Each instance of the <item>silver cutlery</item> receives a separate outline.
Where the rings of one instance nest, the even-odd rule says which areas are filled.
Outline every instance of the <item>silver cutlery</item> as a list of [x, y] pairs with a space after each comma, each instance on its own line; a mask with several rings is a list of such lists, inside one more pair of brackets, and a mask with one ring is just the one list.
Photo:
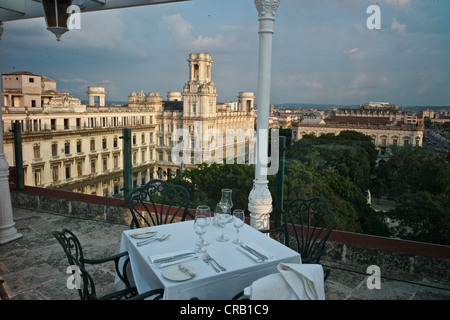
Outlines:
[[197, 274], [193, 272], [183, 265], [181, 264], [179, 264], [178, 267], [180, 270], [188, 274], [192, 277], [195, 277], [196, 275]]
[[144, 235], [156, 233], [156, 231], [154, 230], [148, 230], [146, 231], [137, 231], [133, 233], [130, 233], [130, 235], [135, 236], [142, 236]]
[[268, 259], [267, 256], [266, 256], [252, 248], [246, 245], [243, 245], [243, 244], [239, 246], [242, 248], [253, 255], [259, 259], [259, 260], [264, 261]]
[[204, 253], [205, 258], [213, 262], [219, 267], [221, 271], [226, 271], [227, 269], [221, 265], [206, 252], [207, 253]]
[[205, 263], [209, 265], [218, 273], [220, 272], [220, 270], [210, 262], [212, 261], [208, 259], [203, 255], [202, 258]]
[[156, 264], [158, 264], [165, 263], [175, 261], [180, 259], [184, 259], [189, 257], [195, 255], [195, 252], [189, 252], [185, 253], [179, 254], [169, 257], [157, 259], [154, 261], [152, 261]]
[[158, 238], [154, 238], [138, 242], [135, 244], [138, 246], [146, 245], [147, 244], [155, 241], [159, 241], [161, 242], [167, 240], [170, 236], [170, 234], [167, 235], [163, 234], [162, 236]]

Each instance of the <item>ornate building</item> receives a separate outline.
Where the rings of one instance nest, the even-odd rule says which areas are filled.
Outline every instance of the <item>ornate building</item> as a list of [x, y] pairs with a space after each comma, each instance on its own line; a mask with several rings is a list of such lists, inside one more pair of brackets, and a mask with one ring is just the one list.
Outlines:
[[[174, 174], [183, 167], [210, 160], [204, 150], [212, 143], [202, 140], [201, 144], [196, 144], [195, 133], [212, 131], [224, 133], [229, 129], [254, 130], [255, 114], [253, 109], [254, 95], [249, 92], [240, 92], [237, 110], [218, 112], [216, 108], [217, 95], [215, 86], [211, 79], [211, 55], [199, 53], [189, 55], [190, 77], [182, 92], [169, 92], [165, 102], [159, 93], [130, 93], [126, 106], [105, 106], [106, 93], [104, 87], [88, 87], [88, 105], [82, 104], [80, 100], [65, 92], [57, 92], [55, 81], [45, 77], [28, 72], [16, 72], [2, 75], [3, 84], [2, 101], [2, 119], [4, 139], [4, 151], [9, 164], [14, 167], [13, 123], [19, 121], [22, 126], [22, 143], [25, 184], [105, 196], [120, 196], [123, 186], [123, 157], [121, 136], [124, 128], [132, 128], [133, 187], [140, 185], [153, 178], [165, 178]], [[173, 149], [179, 142], [172, 139], [177, 129], [192, 133], [188, 157], [181, 163], [172, 160]], [[216, 153], [220, 149], [226, 148], [223, 144], [209, 151], [209, 155]]]
[[422, 146], [423, 135], [424, 131], [424, 123], [406, 112], [400, 111], [397, 105], [393, 105], [388, 103], [379, 103], [371, 102], [354, 109], [334, 109], [328, 116], [323, 112], [312, 112], [304, 115], [300, 122], [293, 124], [292, 137], [292, 141], [294, 142], [300, 139], [305, 135], [312, 134], [316, 136], [332, 133], [336, 135], [345, 130], [351, 130], [363, 133], [371, 137], [376, 147], [383, 148], [390, 145], [406, 145], [410, 144]]

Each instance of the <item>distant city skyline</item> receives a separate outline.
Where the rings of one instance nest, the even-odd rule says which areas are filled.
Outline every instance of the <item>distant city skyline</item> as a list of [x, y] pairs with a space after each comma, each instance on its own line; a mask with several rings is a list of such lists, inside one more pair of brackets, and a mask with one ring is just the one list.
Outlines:
[[[44, 18], [4, 22], [5, 31], [0, 42], [0, 73], [23, 71], [44, 75], [56, 81], [58, 91], [68, 92], [80, 100], [87, 100], [87, 86], [105, 86], [107, 101], [126, 101], [130, 92], [159, 92], [165, 100], [168, 91], [181, 91], [189, 76], [186, 60], [189, 53], [205, 52], [213, 55], [212, 78], [217, 88], [217, 102], [236, 101], [240, 91], [257, 91], [258, 55], [258, 18], [253, 0], [195, 0], [185, 2], [85, 13], [81, 13], [81, 29], [68, 31], [57, 43], [54, 35], [46, 30]], [[342, 105], [357, 105], [373, 101], [383, 101], [405, 106], [450, 106], [450, 58], [450, 10], [448, 1], [386, 0], [377, 1], [381, 14], [381, 29], [368, 30], [366, 22], [371, 15], [366, 12], [368, 7], [374, 3], [355, 0], [324, 0], [320, 1], [298, 0], [281, 0], [276, 16], [273, 49], [271, 104], [296, 103]]]

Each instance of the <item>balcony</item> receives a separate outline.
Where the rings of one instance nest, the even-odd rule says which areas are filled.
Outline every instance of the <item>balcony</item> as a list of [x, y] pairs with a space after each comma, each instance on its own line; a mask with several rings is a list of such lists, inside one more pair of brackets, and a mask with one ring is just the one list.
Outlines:
[[[12, 190], [11, 195], [16, 227], [23, 237], [15, 241], [0, 245], [0, 278], [6, 281], [2, 284], [11, 300], [78, 300], [78, 293], [67, 288], [66, 260], [61, 248], [52, 235], [52, 231], [67, 228], [75, 232], [82, 242], [88, 256], [107, 256], [118, 252], [122, 231], [129, 228], [130, 216], [121, 199], [115, 199], [30, 187], [22, 191]], [[332, 272], [325, 283], [326, 300], [450, 300], [450, 248], [446, 246], [432, 245], [422, 243], [334, 231], [331, 236], [327, 254], [322, 261], [323, 266]], [[92, 266], [100, 294], [113, 291], [113, 265], [108, 266]], [[381, 268], [381, 289], [368, 289], [366, 284], [369, 276], [366, 272], [368, 266], [376, 264]]]

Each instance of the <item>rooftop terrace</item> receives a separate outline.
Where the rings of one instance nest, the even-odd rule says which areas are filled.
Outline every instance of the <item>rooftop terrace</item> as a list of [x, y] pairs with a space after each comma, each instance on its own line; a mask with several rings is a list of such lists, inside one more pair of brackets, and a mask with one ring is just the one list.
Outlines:
[[[65, 287], [68, 275], [66, 275], [67, 261], [61, 248], [50, 232], [65, 228], [70, 229], [78, 235], [88, 257], [102, 257], [114, 254], [119, 251], [121, 232], [129, 228], [126, 218], [120, 221], [117, 217], [125, 208], [119, 204], [122, 201], [109, 199], [106, 206], [104, 198], [27, 187], [25, 191], [12, 191], [14, 218], [18, 232], [24, 237], [0, 246], [0, 279], [4, 279], [3, 286], [10, 300], [79, 300], [78, 293]], [[449, 247], [431, 245], [380, 238], [334, 232], [327, 255], [322, 261], [324, 267], [330, 269], [331, 273], [325, 284], [326, 300], [450, 300]], [[90, 266], [100, 295], [113, 291], [114, 268], [112, 264], [100, 266]], [[368, 289], [367, 282], [369, 276], [366, 272], [368, 265], [377, 264], [381, 269], [381, 289]], [[352, 239], [359, 244], [351, 244]], [[384, 250], [383, 246], [392, 246]]]

